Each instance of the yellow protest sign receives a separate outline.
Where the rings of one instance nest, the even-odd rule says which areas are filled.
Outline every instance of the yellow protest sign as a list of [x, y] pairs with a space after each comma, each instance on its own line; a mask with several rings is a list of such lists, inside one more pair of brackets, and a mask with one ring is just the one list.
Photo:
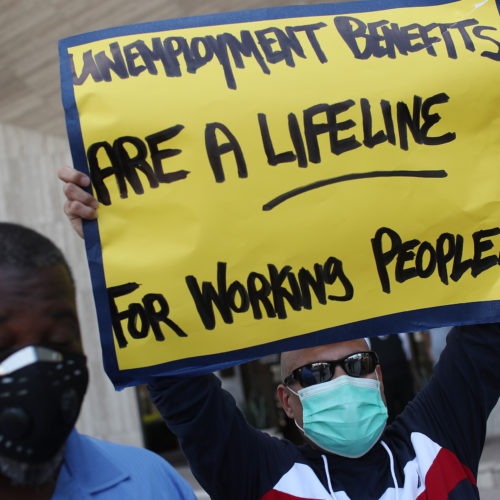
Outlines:
[[500, 15], [496, 1], [464, 1], [395, 3], [384, 10], [370, 2], [277, 8], [157, 22], [104, 30], [61, 40], [60, 51], [63, 98], [75, 167], [90, 174], [93, 192], [100, 202], [98, 221], [86, 226], [86, 243], [108, 373], [117, 386], [138, 382], [145, 374], [197, 372], [284, 349], [325, 342], [465, 322], [499, 320], [500, 119]]

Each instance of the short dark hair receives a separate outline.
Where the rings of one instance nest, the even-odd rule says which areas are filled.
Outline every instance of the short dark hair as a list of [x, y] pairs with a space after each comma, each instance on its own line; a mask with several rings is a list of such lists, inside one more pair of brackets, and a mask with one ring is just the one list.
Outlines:
[[62, 252], [51, 240], [34, 230], [16, 223], [0, 222], [0, 267], [10, 267], [22, 270], [37, 269], [42, 269], [58, 265], [63, 265], [66, 269], [72, 281], [73, 279], [70, 268]]

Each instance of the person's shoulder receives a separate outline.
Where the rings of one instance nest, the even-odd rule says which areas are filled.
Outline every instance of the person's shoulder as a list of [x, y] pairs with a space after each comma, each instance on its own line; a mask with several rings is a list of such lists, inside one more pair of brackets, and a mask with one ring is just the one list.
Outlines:
[[[85, 471], [79, 473], [81, 480], [88, 481], [93, 484], [100, 483], [119, 485], [125, 480], [127, 490], [136, 493], [142, 497], [150, 498], [151, 488], [161, 485], [163, 491], [170, 492], [168, 498], [183, 499], [194, 499], [193, 490], [187, 481], [168, 461], [158, 454], [143, 447], [127, 444], [123, 444], [78, 433], [75, 429], [68, 439], [66, 453], [66, 460], [70, 469]], [[86, 475], [91, 470], [90, 479]], [[163, 498], [163, 493], [157, 498]]]
[[177, 477], [178, 473], [168, 461], [158, 454], [145, 448], [139, 446], [119, 443], [98, 438], [83, 434], [79, 434], [80, 446], [84, 447], [91, 451], [91, 455], [99, 454], [103, 458], [107, 458], [116, 466], [135, 474], [142, 473], [149, 475], [154, 474], [159, 472], [163, 474], [166, 472], [173, 476]]
[[169, 465], [165, 459], [156, 453], [140, 446], [115, 442], [83, 434], [80, 434], [80, 438], [86, 441], [90, 445], [95, 447], [105, 453], [128, 460], [130, 456], [138, 457], [142, 460], [151, 461]]

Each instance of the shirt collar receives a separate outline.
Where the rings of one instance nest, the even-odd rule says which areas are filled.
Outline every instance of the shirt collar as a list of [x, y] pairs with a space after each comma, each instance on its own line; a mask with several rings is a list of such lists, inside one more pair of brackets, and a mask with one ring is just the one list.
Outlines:
[[87, 436], [81, 435], [74, 428], [66, 442], [65, 455], [65, 462], [62, 469], [65, 469], [69, 479], [78, 483], [79, 487], [90, 494], [94, 494], [98, 492], [109, 488], [129, 478], [129, 473], [114, 464], [111, 455], [107, 454], [103, 448], [99, 446], [99, 442]]

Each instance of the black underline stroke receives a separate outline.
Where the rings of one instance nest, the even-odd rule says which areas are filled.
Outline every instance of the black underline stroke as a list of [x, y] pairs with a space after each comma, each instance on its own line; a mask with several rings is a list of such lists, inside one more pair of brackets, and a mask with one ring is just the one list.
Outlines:
[[392, 171], [377, 171], [361, 173], [349, 174], [337, 177], [322, 180], [291, 190], [276, 197], [262, 206], [263, 211], [269, 211], [291, 198], [309, 191], [322, 187], [346, 181], [363, 179], [367, 178], [388, 177], [409, 177], [432, 178], [444, 178], [449, 174], [444, 170], [422, 170], [418, 171], [406, 170], [396, 170]]

